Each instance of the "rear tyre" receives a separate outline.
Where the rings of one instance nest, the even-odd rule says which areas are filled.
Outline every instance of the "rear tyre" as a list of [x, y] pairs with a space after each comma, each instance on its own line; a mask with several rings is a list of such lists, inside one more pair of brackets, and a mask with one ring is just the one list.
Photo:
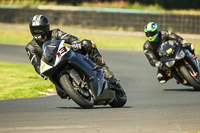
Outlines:
[[194, 90], [199, 91], [200, 91], [200, 81], [191, 75], [191, 74], [188, 69], [184, 66], [180, 66], [180, 71], [184, 77], [189, 83], [192, 87], [193, 85]]
[[115, 107], [115, 108], [119, 107], [123, 107], [126, 103], [127, 99], [126, 93], [125, 92], [120, 84], [116, 85], [120, 88], [116, 90], [115, 91], [115, 97], [113, 101], [109, 104], [111, 107]]
[[[60, 77], [60, 84], [61, 84], [63, 88], [74, 102], [78, 104], [80, 107], [85, 108], [92, 108], [94, 104], [94, 101], [92, 97], [91, 96], [85, 97], [87, 96], [82, 95], [82, 93], [78, 91], [78, 90], [74, 88], [69, 80], [69, 76], [66, 74]], [[88, 90], [88, 94], [89, 96], [89, 92]], [[80, 88], [79, 88], [80, 90], [82, 89]]]

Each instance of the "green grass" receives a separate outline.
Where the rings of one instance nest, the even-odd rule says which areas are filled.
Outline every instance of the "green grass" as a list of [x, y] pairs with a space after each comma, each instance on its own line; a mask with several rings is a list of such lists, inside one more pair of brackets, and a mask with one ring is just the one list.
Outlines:
[[43, 94], [40, 94], [39, 91], [44, 91], [51, 88], [51, 89], [55, 89], [54, 85], [48, 80], [45, 80], [38, 75], [35, 71], [32, 65], [28, 64], [22, 64], [10, 63], [6, 63], [0, 62], [0, 99], [6, 99], [21, 98], [32, 97], [43, 96]]
[[30, 41], [32, 37], [30, 33], [27, 31], [17, 31], [10, 29], [11, 30], [7, 29], [9, 30], [0, 29], [0, 35], [1, 35], [0, 39], [0, 43], [15, 44], [25, 44]]
[[145, 42], [145, 38], [143, 37], [126, 36], [112, 35], [102, 35], [86, 34], [88, 35], [84, 34], [75, 34], [81, 39], [88, 39], [92, 40], [96, 43], [99, 48], [113, 48], [111, 49], [115, 48], [120, 49], [118, 48], [123, 49], [130, 49], [141, 50], [142, 48], [143, 43]]
[[[61, 30], [66, 31], [68, 31], [69, 27], [72, 32], [68, 33], [78, 37], [80, 39], [89, 39], [93, 41], [97, 44], [98, 48], [116, 48], [129, 49], [133, 49], [142, 50], [142, 45], [144, 44], [145, 40], [145, 36], [124, 35], [122, 34], [124, 33], [117, 35], [99, 34], [98, 29], [96, 33], [80, 33], [76, 32], [76, 28], [80, 29], [82, 28], [80, 27], [74, 27], [58, 26], [52, 26], [52, 28], [56, 28], [59, 27]], [[28, 24], [26, 25], [17, 25], [5, 24], [7, 26], [4, 26], [4, 24], [1, 24], [0, 25], [0, 35], [1, 35], [0, 39], [0, 43], [11, 44], [17, 44], [26, 45], [32, 38], [32, 37], [28, 28]], [[113, 30], [116, 32], [118, 32], [118, 30]], [[81, 29], [85, 30], [87, 29], [83, 29], [83, 28]], [[100, 32], [102, 31], [100, 30], [99, 30]], [[88, 29], [91, 30], [93, 29]]]
[[[107, 29], [106, 31], [110, 30], [111, 31], [118, 32], [121, 34], [104, 34], [102, 30], [97, 28], [95, 32], [91, 32], [89, 32], [94, 30], [95, 29], [86, 29], [82, 27], [75, 27], [57, 26], [53, 25], [52, 28], [58, 28], [58, 27], [62, 30], [67, 32], [68, 33], [78, 37], [80, 39], [89, 39], [93, 41], [97, 44], [98, 48], [110, 48], [115, 49], [113, 48], [120, 49], [128, 49], [141, 50], [143, 49], [143, 45], [146, 40], [145, 35], [137, 35], [137, 33], [130, 35], [123, 35], [126, 34], [125, 31], [118, 29]], [[0, 43], [11, 44], [17, 44], [26, 45], [32, 38], [32, 37], [28, 28], [28, 24], [24, 25], [20, 24], [16, 25], [10, 24], [4, 24], [0, 23], [0, 35], [1, 35], [0, 39]], [[196, 49], [196, 52], [200, 53], [200, 40], [198, 39], [189, 39], [185, 38], [187, 41], [193, 43]], [[77, 32], [77, 29], [81, 30], [85, 30], [90, 31], [83, 33]]]

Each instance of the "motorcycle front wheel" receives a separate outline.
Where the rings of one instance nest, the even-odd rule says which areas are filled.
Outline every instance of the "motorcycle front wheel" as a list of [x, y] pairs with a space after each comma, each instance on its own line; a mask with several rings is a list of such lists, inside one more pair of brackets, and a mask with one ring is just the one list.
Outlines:
[[180, 69], [179, 67], [180, 71], [184, 77], [189, 83], [192, 87], [193, 85], [194, 90], [199, 91], [200, 91], [200, 82], [197, 78], [196, 80], [196, 77], [192, 76], [191, 71], [190, 73], [190, 69], [189, 71], [185, 66], [180, 66]]
[[78, 91], [82, 89], [81, 88], [75, 89], [77, 88], [73, 87], [72, 83], [70, 82], [69, 77], [67, 74], [64, 74], [64, 75], [60, 77], [60, 84], [61, 84], [63, 88], [74, 102], [78, 104], [80, 107], [85, 108], [92, 108], [94, 105], [94, 100], [90, 95], [88, 90], [88, 93], [86, 89], [85, 92], [83, 92], [84, 90], [82, 92]]

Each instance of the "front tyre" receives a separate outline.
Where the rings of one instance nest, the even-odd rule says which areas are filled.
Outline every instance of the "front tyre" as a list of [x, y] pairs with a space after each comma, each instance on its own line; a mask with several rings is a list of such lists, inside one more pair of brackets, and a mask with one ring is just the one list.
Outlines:
[[94, 101], [92, 97], [87, 98], [82, 95], [78, 90], [73, 87], [69, 79], [69, 76], [66, 74], [64, 74], [64, 75], [60, 77], [60, 84], [61, 84], [63, 88], [74, 102], [78, 104], [80, 107], [85, 108], [92, 108], [94, 104]]
[[190, 71], [184, 66], [180, 66], [179, 70], [180, 68], [180, 71], [184, 77], [189, 83], [192, 87], [193, 85], [194, 90], [199, 91], [200, 91], [200, 83], [198, 79], [195, 79], [197, 78], [192, 76]]
[[119, 107], [123, 107], [126, 103], [127, 99], [126, 93], [125, 92], [120, 84], [118, 84], [115, 86], [119, 89], [114, 90], [115, 92], [115, 97], [113, 101], [109, 104], [111, 107], [115, 107], [115, 108]]

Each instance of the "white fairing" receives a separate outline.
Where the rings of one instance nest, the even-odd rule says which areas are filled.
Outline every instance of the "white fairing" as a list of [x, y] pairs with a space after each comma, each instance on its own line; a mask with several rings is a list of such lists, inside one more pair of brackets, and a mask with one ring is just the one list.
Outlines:
[[69, 51], [71, 50], [69, 48], [64, 46], [64, 40], [62, 40], [60, 44], [56, 55], [54, 56], [56, 56], [56, 60], [54, 65], [52, 66], [47, 64], [43, 61], [42, 60], [41, 58], [40, 72], [40, 74], [42, 74], [46, 71], [52, 68], [57, 65], [60, 61], [62, 56], [64, 55]]

